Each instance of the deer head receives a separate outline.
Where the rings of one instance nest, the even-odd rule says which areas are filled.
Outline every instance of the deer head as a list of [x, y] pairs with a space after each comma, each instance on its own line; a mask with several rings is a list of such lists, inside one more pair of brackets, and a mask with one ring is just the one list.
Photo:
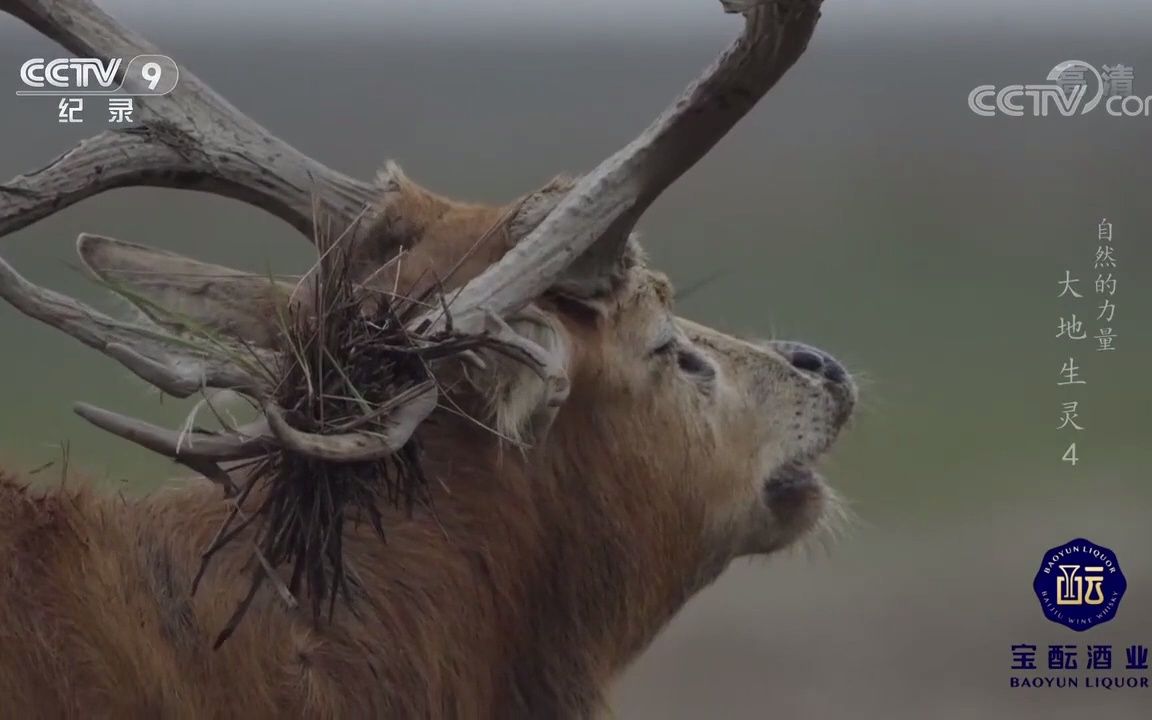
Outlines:
[[[226, 464], [282, 448], [326, 462], [347, 463], [390, 457], [418, 436], [448, 492], [435, 498], [452, 516], [483, 517], [486, 496], [453, 488], [451, 455], [460, 447], [478, 448], [487, 470], [507, 484], [526, 483], [544, 529], [536, 539], [578, 566], [558, 603], [583, 635], [590, 664], [616, 669], [646, 643], [680, 605], [738, 555], [773, 553], [808, 533], [834, 510], [834, 495], [812, 468], [852, 413], [856, 392], [848, 372], [827, 353], [796, 342], [756, 342], [735, 338], [676, 316], [671, 284], [648, 265], [632, 234], [635, 223], [661, 192], [705, 154], [767, 92], [804, 51], [819, 15], [819, 0], [724, 2], [744, 17], [744, 32], [722, 56], [637, 138], [582, 177], [558, 180], [503, 207], [465, 205], [436, 196], [389, 164], [373, 186], [351, 180], [303, 156], [242, 115], [184, 70], [179, 88], [168, 96], [143, 98], [143, 125], [90, 138], [45, 169], [0, 186], [0, 234], [14, 231], [61, 208], [109, 188], [137, 185], [187, 187], [240, 199], [281, 217], [313, 240], [317, 215], [336, 225], [363, 297], [421, 295], [435, 280], [444, 304], [408, 314], [404, 326], [422, 338], [472, 342], [467, 353], [431, 358], [434, 379], [414, 385], [380, 412], [386, 422], [374, 432], [313, 433], [296, 427], [252, 365], [201, 352], [179, 341], [180, 328], [161, 307], [234, 340], [261, 362], [275, 363], [282, 346], [274, 319], [288, 312], [316, 312], [300, 289], [318, 281], [315, 274], [285, 283], [106, 238], [82, 235], [78, 251], [93, 274], [128, 289], [155, 324], [124, 323], [28, 282], [0, 260], [0, 297], [95, 348], [171, 395], [186, 397], [212, 387], [249, 395], [263, 412], [253, 424], [216, 433], [178, 433], [85, 405], [76, 407], [81, 416], [122, 437], [174, 458], [232, 490], [239, 482]], [[100, 57], [132, 57], [148, 47], [85, 1], [0, 0], [0, 6], [72, 50]]]

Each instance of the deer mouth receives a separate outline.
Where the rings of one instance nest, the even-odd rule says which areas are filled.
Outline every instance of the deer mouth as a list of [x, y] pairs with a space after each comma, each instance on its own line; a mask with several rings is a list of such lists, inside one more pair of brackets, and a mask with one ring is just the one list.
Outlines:
[[770, 471], [764, 479], [760, 495], [761, 501], [771, 516], [771, 539], [767, 545], [767, 552], [774, 552], [795, 542], [822, 526], [826, 527], [830, 517], [834, 519], [838, 505], [837, 495], [829, 486], [816, 467], [820, 460], [834, 445], [843, 429], [850, 419], [856, 402], [856, 387], [850, 376], [839, 364], [824, 353], [824, 362], [837, 372], [837, 377], [825, 379], [820, 388], [828, 394], [825, 405], [826, 423], [820, 432], [813, 434], [809, 431], [809, 446], [796, 453]]
[[788, 462], [774, 470], [764, 482], [761, 493], [762, 502], [769, 513], [767, 532], [755, 552], [770, 554], [789, 546], [806, 536], [821, 525], [834, 502], [835, 495], [831, 492], [821, 475], [813, 467], [809, 460]]
[[779, 467], [768, 476], [763, 489], [766, 501], [775, 511], [787, 510], [790, 506], [794, 508], [808, 504], [819, 499], [823, 495], [824, 480], [809, 462], [793, 461]]

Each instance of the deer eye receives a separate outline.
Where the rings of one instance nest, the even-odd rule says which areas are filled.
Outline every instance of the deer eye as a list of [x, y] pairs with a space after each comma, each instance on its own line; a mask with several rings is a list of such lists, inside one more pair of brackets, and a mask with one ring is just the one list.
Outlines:
[[715, 376], [715, 368], [698, 350], [677, 337], [672, 337], [655, 348], [652, 352], [653, 357], [670, 356], [674, 355], [678, 368], [685, 373], [703, 379], [710, 379]]
[[681, 347], [677, 349], [677, 363], [680, 369], [684, 372], [701, 378], [710, 379], [715, 376], [715, 370], [711, 363], [706, 360], [703, 355], [693, 348], [687, 347]]

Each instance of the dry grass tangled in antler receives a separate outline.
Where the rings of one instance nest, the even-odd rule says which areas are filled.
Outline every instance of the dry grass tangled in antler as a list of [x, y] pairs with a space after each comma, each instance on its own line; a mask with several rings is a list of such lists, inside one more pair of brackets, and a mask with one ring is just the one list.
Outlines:
[[[438, 304], [447, 312], [446, 300], [438, 286], [417, 297], [377, 293], [358, 284], [347, 248], [339, 239], [321, 251], [319, 261], [297, 291], [309, 295], [280, 314], [279, 363], [264, 370], [270, 376], [271, 396], [250, 400], [276, 412], [292, 429], [320, 437], [357, 432], [367, 438], [388, 438], [394, 411], [436, 387], [428, 362], [482, 346], [485, 338], [456, 338], [450, 330], [431, 339], [411, 333], [415, 319]], [[351, 602], [355, 573], [343, 560], [344, 530], [349, 523], [366, 523], [385, 540], [384, 509], [389, 506], [412, 513], [417, 507], [432, 508], [418, 442], [415, 434], [393, 453], [369, 460], [340, 462], [305, 454], [281, 444], [244, 465], [243, 482], [228, 517], [207, 549], [191, 590], [195, 590], [216, 553], [243, 536], [253, 540], [250, 589], [217, 639], [217, 647], [228, 639], [265, 583], [271, 583], [290, 606], [298, 606], [297, 598], [308, 598], [314, 622], [333, 614], [338, 597]], [[203, 349], [221, 351], [217, 338], [197, 345]], [[279, 573], [287, 568], [287, 583]]]
[[[293, 429], [319, 436], [352, 433], [385, 437], [389, 429], [390, 411], [434, 387], [426, 356], [455, 351], [457, 343], [433, 343], [413, 336], [407, 326], [429, 307], [429, 297], [376, 296], [366, 303], [363, 288], [354, 281], [348, 253], [339, 242], [323, 251], [316, 268], [301, 288], [310, 295], [305, 302], [295, 304], [281, 316], [280, 366], [272, 369], [275, 379], [272, 401]], [[378, 459], [338, 462], [309, 456], [281, 446], [252, 462], [233, 511], [204, 555], [194, 589], [215, 554], [252, 527], [255, 531], [251, 589], [217, 640], [217, 646], [228, 638], [265, 582], [272, 582], [291, 605], [303, 596], [309, 600], [314, 621], [326, 612], [331, 617], [338, 597], [351, 601], [350, 576], [342, 549], [346, 523], [367, 523], [384, 541], [383, 507], [390, 506], [411, 511], [430, 502], [415, 435], [394, 453]], [[255, 510], [246, 514], [242, 509], [250, 497], [260, 498]], [[287, 567], [290, 577], [285, 584], [277, 571]]]
[[[383, 542], [385, 534], [384, 512], [390, 507], [409, 512], [432, 507], [416, 429], [445, 395], [431, 368], [447, 358], [487, 366], [473, 351], [484, 348], [527, 364], [552, 384], [564, 380], [543, 349], [516, 334], [501, 318], [490, 318], [489, 326], [467, 331], [454, 329], [447, 296], [438, 281], [421, 293], [383, 292], [357, 277], [346, 234], [329, 243], [316, 232], [320, 258], [275, 320], [278, 331], [272, 348], [259, 349], [157, 305], [118, 281], [102, 281], [174, 334], [159, 333], [167, 342], [188, 347], [195, 355], [235, 367], [242, 383], [233, 387], [265, 417], [239, 428], [219, 415], [206, 395], [203, 404], [213, 411], [225, 429], [214, 432], [193, 426], [195, 411], [178, 434], [95, 408], [84, 408], [84, 416], [116, 434], [168, 455], [223, 487], [231, 510], [207, 548], [191, 589], [195, 592], [216, 554], [237, 542], [250, 549], [250, 588], [217, 638], [217, 647], [231, 635], [267, 582], [291, 608], [307, 602], [314, 622], [333, 615], [338, 598], [352, 603], [356, 575], [344, 558], [345, 528], [350, 524], [371, 526]], [[164, 376], [159, 385], [183, 393], [187, 379], [181, 375], [178, 387]], [[504, 227], [505, 216], [477, 241], [477, 245]], [[247, 458], [225, 470], [215, 461], [228, 458]], [[219, 456], [205, 448], [229, 448]]]

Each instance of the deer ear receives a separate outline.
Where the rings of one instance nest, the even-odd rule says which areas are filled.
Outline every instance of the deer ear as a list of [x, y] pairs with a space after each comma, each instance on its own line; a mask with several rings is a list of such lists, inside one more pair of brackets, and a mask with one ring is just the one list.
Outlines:
[[176, 331], [186, 330], [192, 324], [263, 347], [275, 347], [279, 334], [279, 320], [282, 311], [288, 307], [294, 286], [265, 277], [195, 260], [165, 251], [94, 235], [80, 234], [76, 248], [85, 266], [101, 280], [125, 290], [123, 296], [157, 324]]

